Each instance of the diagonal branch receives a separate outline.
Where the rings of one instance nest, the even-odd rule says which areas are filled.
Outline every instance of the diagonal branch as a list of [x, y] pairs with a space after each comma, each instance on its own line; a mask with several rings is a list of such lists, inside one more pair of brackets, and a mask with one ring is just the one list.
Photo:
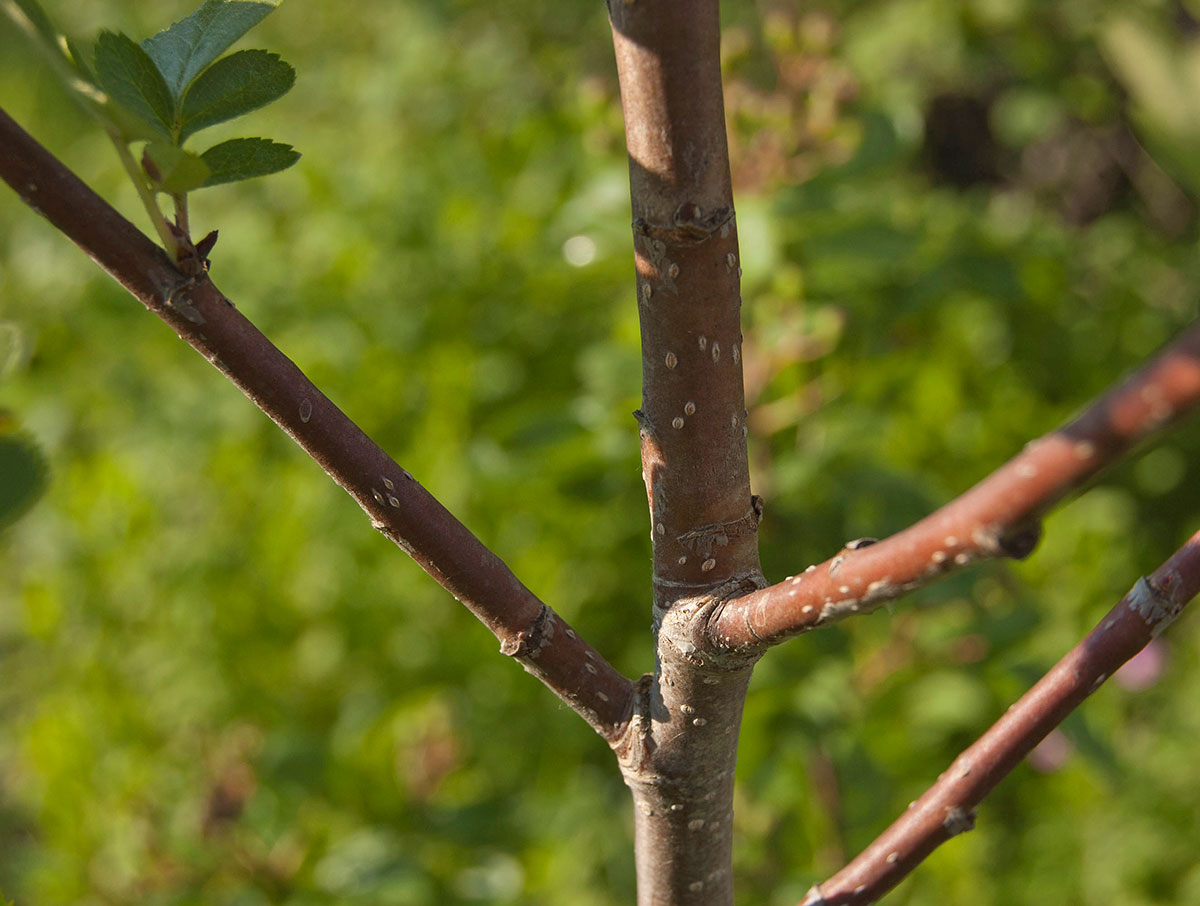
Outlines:
[[373, 526], [412, 556], [419, 565], [474, 613], [500, 639], [502, 652], [516, 658], [611, 743], [617, 740], [629, 720], [633, 691], [631, 684], [518, 580], [508, 567], [311, 383], [307, 377], [221, 294], [206, 276], [188, 277], [176, 270], [163, 252], [0, 110], [0, 176], [31, 206], [78, 245], [124, 287], [214, 365], [306, 451], [370, 515]]
[[1200, 404], [1200, 324], [1192, 325], [1148, 364], [1093, 403], [1071, 423], [1027, 445], [1022, 452], [970, 490], [912, 526], [880, 542], [851, 544], [835, 557], [772, 586], [730, 601], [709, 626], [712, 639], [725, 648], [764, 647], [856, 613], [868, 612], [973, 561], [1000, 556], [1022, 558], [1030, 553], [1040, 537], [1039, 518], [1043, 513], [1128, 453], [1136, 443], [1176, 422]]
[[1200, 589], [1200, 531], [1148, 578], [1141, 578], [1099, 624], [948, 768], [931, 788], [865, 850], [828, 881], [813, 888], [800, 906], [853, 906], [875, 902], [914, 869], [943, 841], [974, 826], [975, 807], [1039, 742], [1122, 665], [1164, 630]]

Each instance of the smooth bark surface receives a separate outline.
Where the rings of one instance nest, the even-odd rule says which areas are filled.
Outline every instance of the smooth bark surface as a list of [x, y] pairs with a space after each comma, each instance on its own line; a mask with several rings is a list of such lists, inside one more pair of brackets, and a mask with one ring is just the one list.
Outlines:
[[702, 631], [719, 601], [764, 585], [756, 552], [759, 510], [750, 493], [741, 366], [740, 272], [721, 90], [718, 4], [713, 0], [611, 0], [609, 7], [627, 136], [642, 352], [643, 399], [638, 418], [653, 545], [653, 603], [657, 641], [655, 673], [640, 684], [639, 709], [622, 753], [622, 770], [634, 796], [639, 904], [727, 904], [732, 902], [731, 856], [733, 777], [739, 724], [753, 658], [716, 652]]
[[656, 605], [664, 606], [691, 590], [707, 590], [734, 578], [756, 583], [759, 578], [756, 538], [757, 515], [751, 499], [745, 437], [745, 404], [741, 373], [740, 272], [721, 90], [717, 3], [652, 0], [632, 3], [614, 0], [610, 9], [627, 134], [642, 350], [643, 402], [638, 415], [651, 514]]

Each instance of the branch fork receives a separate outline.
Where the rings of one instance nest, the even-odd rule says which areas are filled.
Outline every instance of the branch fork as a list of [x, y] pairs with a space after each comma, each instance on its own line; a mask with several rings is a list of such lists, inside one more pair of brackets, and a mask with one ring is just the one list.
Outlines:
[[[0, 111], [0, 177], [228, 377], [328, 472], [366, 511], [374, 527], [397, 544], [484, 623], [510, 655], [588, 722], [612, 746], [633, 797], [640, 906], [709, 906], [732, 903], [731, 856], [733, 782], [738, 730], [753, 665], [770, 645], [853, 614], [865, 612], [981, 558], [1027, 556], [1038, 543], [1041, 515], [1150, 435], [1200, 405], [1200, 326], [1193, 326], [1152, 362], [1065, 427], [1042, 438], [959, 498], [890, 539], [850, 542], [831, 559], [766, 588], [756, 550], [762, 501], [750, 494], [741, 359], [739, 256], [721, 94], [718, 5], [714, 0], [609, 0], [627, 130], [643, 364], [643, 402], [638, 414], [652, 543], [656, 671], [633, 683], [617, 671], [319, 390], [222, 295], [206, 276], [204, 239], [180, 268]], [[1176, 617], [1200, 586], [1200, 532], [1155, 573], [1139, 581], [1103, 621], [984, 735], [887, 831], [834, 877], [811, 890], [802, 906], [869, 903], [879, 898], [945, 839], [972, 829], [978, 803], [1062, 718]]]

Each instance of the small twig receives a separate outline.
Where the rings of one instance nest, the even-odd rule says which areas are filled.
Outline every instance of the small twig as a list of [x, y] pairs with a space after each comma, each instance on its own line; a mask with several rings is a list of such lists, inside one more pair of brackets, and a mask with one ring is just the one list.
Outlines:
[[158, 206], [154, 193], [150, 188], [140, 167], [123, 139], [111, 129], [105, 129], [115, 148], [122, 165], [137, 191], [140, 200], [165, 249], [172, 254], [173, 260], [178, 261], [182, 248]]
[[854, 614], [867, 612], [977, 560], [998, 557], [1022, 558], [1032, 551], [1040, 537], [1039, 517], [1047, 510], [1127, 454], [1138, 442], [1174, 423], [1200, 405], [1200, 324], [1194, 324], [1144, 367], [1096, 401], [1071, 423], [1033, 442], [1009, 462], [956, 499], [910, 527], [878, 543], [849, 545], [835, 557], [770, 587], [729, 601], [711, 624], [710, 635], [716, 645], [726, 648], [761, 648]]
[[188, 211], [187, 197], [186, 193], [173, 193], [171, 196], [174, 206], [175, 225], [184, 235], [190, 238], [190, 229]]
[[858, 856], [832, 878], [811, 891], [801, 906], [855, 906], [873, 903], [905, 877], [943, 841], [974, 826], [976, 805], [1027, 755], [1086, 698], [1173, 621], [1200, 589], [1200, 535], [1199, 531], [1148, 578], [1141, 578], [1100, 623], [949, 767], [926, 793]]
[[122, 165], [136, 188], [140, 200], [165, 248], [178, 260], [181, 249], [168, 227], [142, 172], [121, 135], [119, 129], [103, 109], [104, 96], [94, 85], [82, 78], [63, 50], [64, 42], [55, 43], [42, 33], [19, 6], [9, 0], [0, 4], [3, 10], [25, 34], [28, 40], [42, 52], [72, 98], [91, 116], [98, 121], [114, 145]]

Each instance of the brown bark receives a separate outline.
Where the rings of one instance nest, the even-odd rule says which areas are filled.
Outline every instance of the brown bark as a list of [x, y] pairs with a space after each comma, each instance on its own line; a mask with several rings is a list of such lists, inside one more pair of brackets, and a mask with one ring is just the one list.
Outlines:
[[1027, 445], [1022, 452], [971, 489], [921, 521], [878, 543], [852, 545], [828, 560], [772, 586], [727, 603], [714, 620], [711, 631], [716, 644], [731, 649], [757, 649], [854, 614], [865, 613], [979, 559], [1003, 556], [1021, 558], [1031, 553], [1040, 536], [1039, 518], [1050, 508], [1126, 455], [1139, 441], [1176, 423], [1200, 404], [1200, 326], [1191, 326], [1153, 360], [1094, 402], [1069, 424]]
[[[853, 546], [801, 576], [765, 589], [756, 549], [760, 505], [749, 491], [741, 367], [740, 270], [721, 93], [717, 0], [609, 0], [629, 151], [638, 306], [643, 343], [643, 402], [638, 417], [653, 546], [653, 608], [656, 643], [655, 672], [632, 685], [518, 580], [507, 567], [332, 403], [206, 279], [182, 275], [159, 249], [0, 112], [0, 176], [238, 386], [350, 493], [382, 531], [475, 613], [513, 655], [612, 744], [634, 801], [639, 904], [731, 904], [732, 799], [738, 730], [753, 663], [766, 647], [808, 629], [875, 606], [984, 556], [1025, 556], [1037, 542], [1037, 517], [1151, 433], [1200, 403], [1200, 327], [1193, 328], [1157, 359], [1066, 427], [1042, 439], [956, 501], [883, 543]], [[808, 897], [805, 904], [867, 902], [881, 895], [947, 836], [969, 828], [975, 805], [1024, 754], [1107, 676], [1169, 622], [1200, 584], [1200, 541], [1194, 539], [1147, 581], [1141, 581], [1103, 623], [998, 723], [878, 842]]]
[[715, 606], [724, 598], [762, 586], [757, 547], [758, 508], [750, 494], [741, 367], [740, 272], [721, 90], [718, 7], [715, 0], [609, 0], [629, 155], [638, 305], [642, 337], [643, 403], [638, 414], [651, 523], [656, 671], [641, 683], [636, 716], [621, 755], [623, 773], [634, 795], [638, 900], [641, 906], [732, 903], [731, 852], [733, 773], [739, 724], [753, 659], [714, 651], [702, 632]]
[[232, 381], [253, 402], [302, 447], [369, 514], [373, 526], [412, 556], [418, 564], [474, 613], [501, 642], [501, 651], [514, 657], [612, 743], [625, 731], [632, 703], [633, 685], [612, 667], [549, 607], [529, 591], [510, 570], [405, 470], [401, 468], [221, 294], [206, 276], [190, 277], [181, 274], [160, 249], [21, 129], [4, 111], [0, 109], [0, 176], [31, 206], [51, 222]]
[[1200, 589], [1200, 536], [1198, 532], [1154, 573], [1139, 580], [1100, 623], [949, 767], [932, 787], [865, 850], [829, 880], [813, 888], [800, 906], [853, 906], [874, 903], [915, 868], [942, 842], [975, 826], [975, 807], [1040, 741], [1120, 667], [1167, 627]]

